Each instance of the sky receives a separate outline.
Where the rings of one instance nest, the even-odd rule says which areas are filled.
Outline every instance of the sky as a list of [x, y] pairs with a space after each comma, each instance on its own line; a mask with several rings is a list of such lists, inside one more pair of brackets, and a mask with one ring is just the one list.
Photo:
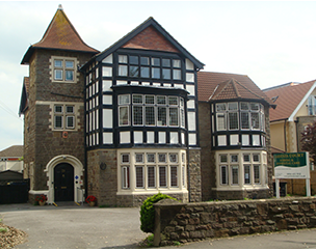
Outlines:
[[197, 59], [205, 64], [204, 71], [232, 73], [247, 75], [262, 89], [290, 82], [305, 82], [316, 79], [316, 1], [0, 1], [0, 151], [10, 146], [23, 144], [23, 116], [18, 116], [23, 81], [23, 77], [29, 75], [28, 66], [20, 63], [29, 46], [40, 41], [51, 21], [60, 3], [71, 22], [85, 43], [99, 51], [103, 51], [129, 32], [152, 16], [160, 25]]

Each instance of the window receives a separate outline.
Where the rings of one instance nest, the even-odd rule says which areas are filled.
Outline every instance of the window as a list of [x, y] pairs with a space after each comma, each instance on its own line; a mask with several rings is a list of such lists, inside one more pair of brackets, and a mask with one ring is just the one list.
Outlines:
[[68, 82], [75, 82], [76, 66], [76, 58], [66, 58], [56, 57], [52, 57], [52, 72], [53, 78], [52, 76], [53, 81]]
[[260, 186], [266, 188], [267, 182], [266, 183], [268, 173], [266, 169], [267, 168], [266, 163], [266, 152], [262, 151], [261, 153], [255, 152], [249, 152], [241, 151], [238, 153], [229, 153], [225, 154], [221, 153], [217, 155], [218, 163], [218, 170], [219, 186], [223, 185], [227, 186], [231, 186], [235, 188], [237, 186], [241, 188], [244, 186], [248, 189]]
[[238, 171], [239, 173], [238, 165], [235, 165], [231, 167], [232, 174], [231, 172], [232, 178], [232, 185], [238, 185], [239, 181], [238, 180]]
[[122, 77], [137, 78], [141, 77], [142, 78], [148, 78], [166, 80], [182, 80], [181, 61], [178, 59], [166, 58], [152, 57], [133, 55], [118, 55], [118, 76]]
[[72, 105], [63, 105], [59, 104], [61, 105], [54, 105], [54, 120], [53, 118], [54, 124], [54, 129], [63, 130], [63, 129], [67, 129], [71, 130], [75, 129], [75, 113], [74, 106]]
[[171, 179], [171, 187], [177, 187], [178, 185], [178, 167], [176, 166], [172, 166], [170, 167], [171, 175], [170, 173]]
[[129, 189], [130, 187], [130, 179], [129, 166], [123, 166], [122, 169], [122, 188], [125, 189]]
[[[170, 152], [143, 152], [139, 150], [131, 151], [128, 153], [119, 153], [119, 162], [120, 176], [121, 190], [139, 191], [150, 190], [170, 189], [175, 190], [180, 190], [186, 187], [186, 156], [185, 151], [182, 150]], [[134, 181], [129, 180], [133, 176]]]
[[144, 187], [143, 182], [143, 166], [136, 166], [135, 168], [136, 172], [135, 170], [136, 174], [136, 188], [142, 188]]
[[316, 113], [316, 96], [311, 95], [310, 97], [309, 95], [308, 102], [308, 115], [315, 115]]
[[238, 103], [234, 102], [232, 103], [218, 103], [215, 105], [216, 115], [216, 130], [218, 131], [235, 130], [239, 130], [239, 128], [242, 130], [256, 130], [265, 131], [265, 124], [264, 119], [265, 119], [263, 106], [258, 103], [252, 103], [242, 102]]
[[156, 187], [155, 180], [156, 178], [155, 173], [156, 171], [155, 166], [147, 166], [147, 172], [148, 178], [147, 176], [148, 182], [148, 188], [154, 188]]
[[[132, 94], [132, 103], [130, 104], [130, 95], [118, 95], [119, 126], [129, 126], [131, 123], [135, 126], [160, 126], [181, 127], [185, 126], [184, 99], [182, 97], [172, 96], [167, 97], [167, 96], [144, 95], [140, 94]], [[132, 121], [130, 121], [130, 108], [131, 110]]]
[[250, 184], [250, 165], [244, 165], [244, 183], [246, 184]]
[[159, 187], [167, 187], [167, 177], [166, 166], [159, 166]]
[[254, 165], [254, 183], [256, 184], [260, 184], [260, 165]]
[[228, 180], [226, 179], [228, 178], [227, 171], [227, 166], [222, 166], [220, 167], [221, 171], [220, 174], [221, 172], [221, 184], [223, 185], [227, 185]]

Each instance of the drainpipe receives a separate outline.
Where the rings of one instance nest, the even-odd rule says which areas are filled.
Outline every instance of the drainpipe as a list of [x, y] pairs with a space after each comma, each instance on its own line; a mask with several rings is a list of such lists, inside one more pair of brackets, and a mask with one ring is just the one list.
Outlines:
[[190, 176], [190, 170], [189, 163], [190, 159], [189, 154], [189, 136], [188, 123], [188, 119], [187, 103], [188, 99], [186, 96], [185, 107], [185, 124], [186, 132], [187, 154], [186, 153], [187, 161], [187, 181], [188, 197], [190, 203], [191, 201], [191, 193]]
[[295, 121], [294, 120], [296, 127], [296, 142], [297, 150], [295, 151], [300, 152], [299, 141], [298, 126], [299, 121], [299, 117], [297, 117]]
[[284, 122], [284, 140], [285, 148], [285, 152], [287, 152], [287, 140], [286, 127], [287, 119], [285, 119]]

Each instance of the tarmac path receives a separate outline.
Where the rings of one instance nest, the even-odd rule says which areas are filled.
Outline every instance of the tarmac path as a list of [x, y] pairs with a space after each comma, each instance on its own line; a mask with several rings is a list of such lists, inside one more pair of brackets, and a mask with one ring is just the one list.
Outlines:
[[140, 230], [140, 219], [139, 208], [106, 208], [90, 207], [86, 205], [81, 206], [65, 204], [61, 204], [57, 207], [52, 205], [40, 206], [33, 206], [29, 204], [16, 204], [14, 205], [0, 205], [0, 218], [2, 217], [3, 223], [21, 230], [28, 234], [28, 241], [22, 244], [15, 246], [16, 249], [71, 249], [120, 248], [136, 248], [138, 243], [145, 239], [148, 235]]

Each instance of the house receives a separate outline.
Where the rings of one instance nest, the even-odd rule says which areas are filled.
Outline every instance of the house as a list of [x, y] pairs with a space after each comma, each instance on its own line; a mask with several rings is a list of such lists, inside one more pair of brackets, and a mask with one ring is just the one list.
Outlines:
[[269, 99], [248, 76], [244, 75], [200, 71], [198, 75], [199, 124], [200, 128], [201, 164], [202, 194], [203, 200], [218, 199], [266, 198], [271, 196], [272, 184], [272, 161], [270, 149], [269, 120], [269, 109], [274, 106]]
[[[271, 145], [274, 149], [273, 154], [277, 150], [283, 152], [301, 152], [301, 134], [306, 126], [314, 122], [316, 113], [316, 102], [315, 104], [316, 96], [316, 80], [312, 80], [304, 83], [295, 83], [293, 82], [273, 87], [263, 90], [268, 97], [277, 105], [276, 109], [270, 111], [270, 123]], [[289, 193], [296, 194], [305, 194], [305, 180], [287, 180], [287, 189]], [[316, 178], [315, 171], [311, 171], [311, 183], [312, 193], [315, 193], [316, 189]]]
[[[160, 192], [164, 192], [185, 201], [189, 200], [188, 185], [200, 189], [199, 184], [187, 181], [187, 161], [199, 165], [198, 159], [195, 155], [200, 153], [199, 149], [197, 121], [197, 71], [204, 66], [186, 50], [151, 17], [109, 48], [100, 53], [83, 42], [60, 6], [40, 42], [30, 46], [23, 58], [22, 64], [29, 65], [29, 79], [24, 81], [21, 100], [20, 111], [24, 116], [26, 178], [30, 178], [31, 196], [41, 193], [47, 194], [49, 203], [67, 200], [81, 201], [85, 189], [89, 195], [96, 195], [100, 204], [117, 205], [137, 205], [147, 196]], [[191, 200], [200, 200], [200, 192], [190, 194]], [[193, 171], [191, 178], [198, 174]]]
[[[268, 193], [269, 149], [268, 110], [270, 104], [265, 95], [249, 78], [225, 74], [202, 72], [203, 64], [191, 54], [152, 17], [148, 19], [101, 53], [84, 43], [60, 6], [41, 40], [28, 48], [21, 63], [29, 66], [29, 76], [24, 79], [19, 113], [24, 115], [24, 142], [25, 178], [30, 178], [30, 201], [38, 194], [47, 194], [49, 203], [64, 201], [82, 201], [85, 196], [92, 195], [97, 197], [99, 205], [120, 206], [139, 206], [148, 197], [161, 192], [183, 201], [200, 201], [209, 197], [240, 198], [248, 196], [267, 197]], [[249, 116], [248, 122], [238, 122], [238, 115]], [[233, 164], [223, 162], [224, 156], [236, 160]], [[244, 180], [243, 170], [248, 173]], [[211, 161], [206, 160], [211, 155]], [[219, 125], [211, 126], [215, 122]], [[245, 161], [247, 154], [249, 161]]]
[[0, 172], [3, 171], [8, 171], [6, 170], [15, 171], [21, 173], [23, 172], [23, 159], [22, 161], [23, 153], [23, 146], [21, 145], [13, 145], [1, 151], [0, 152]]
[[22, 60], [21, 65], [29, 65], [29, 77], [24, 79], [19, 113], [24, 115], [24, 161], [25, 165], [24, 178], [30, 178], [30, 202], [33, 202], [35, 196], [39, 194], [47, 194], [49, 202], [69, 200], [82, 201], [82, 190], [85, 160], [84, 134], [84, 78], [77, 68], [99, 52], [84, 43], [68, 19], [62, 9], [58, 9], [41, 40], [28, 48]]

